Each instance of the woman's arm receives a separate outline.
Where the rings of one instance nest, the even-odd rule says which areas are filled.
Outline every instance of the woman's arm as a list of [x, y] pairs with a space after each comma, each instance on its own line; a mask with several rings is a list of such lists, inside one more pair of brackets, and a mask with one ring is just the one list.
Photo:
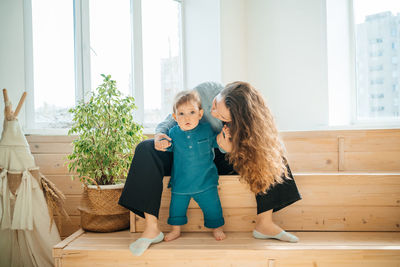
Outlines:
[[221, 148], [228, 153], [232, 151], [232, 147], [231, 136], [229, 130], [229, 129], [225, 124], [221, 131], [217, 136], [217, 142], [220, 148]]
[[155, 134], [159, 134], [161, 133], [167, 135], [168, 135], [169, 130], [175, 126], [176, 125], [177, 125], [176, 121], [173, 119], [172, 114], [169, 114], [162, 122], [157, 125], [155, 130]]
[[170, 146], [171, 144], [170, 140], [172, 139], [168, 136], [169, 131], [176, 125], [177, 125], [176, 121], [173, 119], [171, 114], [169, 114], [164, 121], [160, 123], [156, 126], [154, 140], [154, 146], [156, 150], [161, 151], [166, 151], [166, 148]]

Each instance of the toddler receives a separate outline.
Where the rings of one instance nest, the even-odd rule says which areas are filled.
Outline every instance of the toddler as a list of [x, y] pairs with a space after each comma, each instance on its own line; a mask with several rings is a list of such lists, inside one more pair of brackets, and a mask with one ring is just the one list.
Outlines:
[[214, 148], [218, 147], [216, 140], [217, 133], [213, 132], [210, 124], [199, 122], [203, 115], [203, 111], [200, 98], [196, 91], [185, 91], [178, 94], [175, 99], [172, 117], [179, 124], [170, 129], [169, 136], [172, 139], [171, 146], [166, 150], [174, 152], [172, 172], [169, 185], [171, 188], [171, 200], [169, 212], [168, 224], [172, 225], [172, 231], [165, 236], [164, 241], [170, 241], [180, 237], [181, 225], [187, 224], [187, 218], [186, 214], [189, 203], [192, 197], [196, 201], [202, 210], [204, 215], [204, 226], [213, 229], [213, 234], [216, 240], [223, 240], [225, 235], [222, 229], [224, 222], [221, 205], [217, 188], [219, 176], [214, 161]]

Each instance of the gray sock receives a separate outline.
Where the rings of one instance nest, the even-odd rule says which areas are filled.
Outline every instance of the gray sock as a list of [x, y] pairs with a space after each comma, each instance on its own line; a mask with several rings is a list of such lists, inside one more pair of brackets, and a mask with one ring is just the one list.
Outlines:
[[294, 235], [289, 233], [285, 231], [283, 231], [278, 234], [274, 236], [265, 235], [255, 230], [253, 230], [253, 237], [259, 239], [277, 239], [283, 241], [289, 242], [293, 242], [294, 243], [299, 241], [299, 238]]

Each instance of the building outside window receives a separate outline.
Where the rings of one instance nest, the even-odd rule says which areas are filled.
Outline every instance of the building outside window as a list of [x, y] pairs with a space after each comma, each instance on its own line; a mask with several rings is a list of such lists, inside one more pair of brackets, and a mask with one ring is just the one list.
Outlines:
[[353, 0], [353, 6], [355, 23], [356, 47], [356, 71], [357, 105], [356, 118], [358, 121], [395, 120], [399, 119], [399, 93], [397, 89], [399, 82], [399, 70], [397, 67], [397, 59], [400, 52], [397, 48], [400, 42], [400, 2], [387, 0], [381, 1], [357, 0]]

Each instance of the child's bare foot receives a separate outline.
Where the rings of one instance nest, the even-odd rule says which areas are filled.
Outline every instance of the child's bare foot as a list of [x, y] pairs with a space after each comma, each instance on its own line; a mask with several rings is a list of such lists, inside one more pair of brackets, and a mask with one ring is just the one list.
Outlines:
[[226, 238], [226, 236], [223, 231], [222, 227], [218, 227], [220, 228], [216, 228], [213, 230], [213, 234], [216, 240], [219, 241], [220, 241]]
[[165, 235], [164, 240], [167, 241], [171, 241], [178, 238], [180, 235], [180, 226], [173, 226], [172, 231]]

